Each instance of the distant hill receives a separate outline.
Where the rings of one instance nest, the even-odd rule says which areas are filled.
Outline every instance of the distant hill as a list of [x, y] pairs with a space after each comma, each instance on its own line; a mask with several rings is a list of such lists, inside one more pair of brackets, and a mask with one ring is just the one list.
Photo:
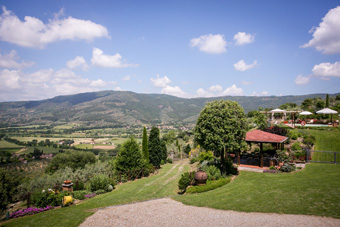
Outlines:
[[256, 110], [260, 107], [267, 108], [275, 108], [287, 102], [292, 102], [300, 105], [302, 101], [308, 98], [320, 97], [324, 99], [327, 94], [315, 94], [295, 96], [264, 96], [260, 97], [250, 96], [229, 96], [209, 98], [197, 98], [187, 99], [161, 94], [141, 94], [125, 91], [101, 91], [99, 92], [94, 92], [63, 96], [59, 96], [51, 99], [36, 101], [0, 102], [0, 123], [2, 126], [17, 125], [28, 125], [40, 123], [54, 123], [77, 122], [85, 124], [89, 126], [100, 126], [117, 127], [138, 124], [191, 124], [195, 123], [199, 113], [206, 103], [214, 100], [218, 100], [222, 99], [236, 101], [244, 108], [245, 112]]

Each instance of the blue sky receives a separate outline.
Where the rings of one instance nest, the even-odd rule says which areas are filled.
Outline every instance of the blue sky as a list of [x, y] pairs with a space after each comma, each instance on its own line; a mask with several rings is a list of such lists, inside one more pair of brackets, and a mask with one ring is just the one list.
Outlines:
[[187, 98], [220, 96], [224, 95], [265, 96], [298, 95], [316, 93], [340, 93], [340, 1], [325, 0], [321, 1], [302, 0], [298, 1], [140, 1], [23, 1], [1, 1], [0, 38], [0, 101], [35, 100], [83, 92], [106, 90], [123, 90], [141, 93], [163, 93]]

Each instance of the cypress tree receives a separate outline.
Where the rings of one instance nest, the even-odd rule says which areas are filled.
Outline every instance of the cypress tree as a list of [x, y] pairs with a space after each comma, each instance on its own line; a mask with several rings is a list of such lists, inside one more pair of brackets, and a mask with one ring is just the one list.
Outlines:
[[142, 148], [142, 150], [144, 157], [149, 164], [149, 158], [148, 143], [147, 131], [145, 127], [144, 126], [143, 133]]
[[159, 136], [160, 133], [158, 128], [156, 127], [152, 127], [149, 137], [148, 147], [149, 155], [149, 160], [152, 165], [156, 167], [159, 167], [162, 159], [161, 158], [161, 144]]
[[329, 95], [327, 93], [326, 100], [326, 108], [329, 108]]
[[162, 159], [165, 163], [168, 156], [167, 153], [167, 149], [165, 140], [162, 139], [161, 142], [161, 151], [160, 153], [161, 157], [161, 161]]

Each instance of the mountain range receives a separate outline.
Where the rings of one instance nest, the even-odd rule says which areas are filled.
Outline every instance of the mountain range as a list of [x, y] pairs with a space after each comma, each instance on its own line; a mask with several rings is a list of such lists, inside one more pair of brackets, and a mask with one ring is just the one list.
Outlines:
[[0, 102], [0, 126], [26, 125], [55, 123], [60, 124], [70, 122], [77, 122], [88, 126], [113, 127], [119, 127], [131, 125], [152, 124], [169, 124], [173, 125], [188, 124], [194, 124], [199, 113], [206, 103], [211, 101], [220, 99], [236, 101], [243, 107], [246, 113], [252, 110], [256, 110], [260, 107], [267, 108], [276, 108], [285, 103], [292, 102], [300, 105], [302, 101], [308, 98], [320, 97], [324, 99], [327, 94], [315, 94], [292, 96], [228, 96], [208, 98], [194, 98], [188, 99], [162, 94], [142, 94], [126, 91], [102, 91], [98, 92], [93, 92], [62, 96], [58, 96], [53, 98], [39, 101], [30, 101]]

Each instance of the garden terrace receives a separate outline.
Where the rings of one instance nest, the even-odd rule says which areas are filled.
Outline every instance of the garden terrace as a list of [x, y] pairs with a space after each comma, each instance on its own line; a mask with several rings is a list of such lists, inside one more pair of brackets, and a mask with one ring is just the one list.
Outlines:
[[[260, 167], [263, 168], [264, 159], [263, 154], [264, 153], [263, 148], [263, 143], [265, 143], [276, 144], [276, 148], [279, 149], [279, 147], [282, 151], [284, 148], [284, 142], [289, 138], [284, 136], [278, 135], [272, 133], [266, 132], [259, 130], [253, 130], [246, 133], [246, 137], [245, 141], [248, 143], [256, 143], [260, 145]], [[238, 163], [240, 166], [240, 154], [238, 154]]]

